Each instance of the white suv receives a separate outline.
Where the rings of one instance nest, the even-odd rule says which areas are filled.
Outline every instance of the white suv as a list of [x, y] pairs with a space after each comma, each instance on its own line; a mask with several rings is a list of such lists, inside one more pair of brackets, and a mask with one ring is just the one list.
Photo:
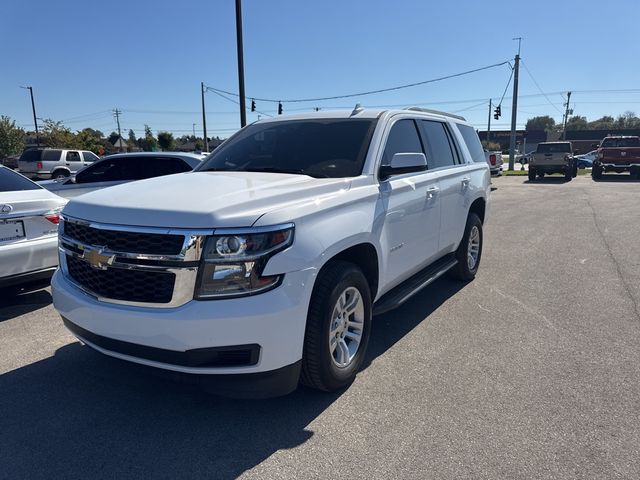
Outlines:
[[52, 282], [54, 304], [70, 331], [84, 343], [105, 354], [146, 365], [205, 377], [220, 393], [241, 396], [272, 396], [291, 392], [300, 381], [323, 390], [334, 390], [350, 384], [364, 360], [373, 314], [395, 308], [448, 270], [464, 282], [475, 278], [482, 251], [482, 226], [489, 212], [490, 172], [476, 131], [461, 117], [417, 109], [379, 111], [357, 108], [351, 112], [324, 112], [263, 120], [245, 127], [217, 148], [195, 171], [126, 184], [86, 194], [70, 201], [64, 210], [60, 231], [60, 264]]
[[43, 148], [45, 149], [34, 148], [25, 150], [20, 157], [18, 161], [18, 170], [24, 175], [32, 179], [64, 179], [69, 177], [74, 174], [79, 170], [100, 159], [95, 154], [89, 151]]

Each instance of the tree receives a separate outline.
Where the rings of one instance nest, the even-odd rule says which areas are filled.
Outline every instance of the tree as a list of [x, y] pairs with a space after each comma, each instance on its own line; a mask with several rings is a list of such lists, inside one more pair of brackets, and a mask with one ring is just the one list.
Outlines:
[[626, 111], [621, 115], [617, 117], [614, 124], [614, 128], [625, 129], [629, 129], [640, 128], [640, 118], [637, 117], [634, 112]]
[[573, 116], [568, 119], [566, 126], [566, 130], [585, 130], [589, 128], [589, 125], [585, 116]]
[[592, 122], [589, 122], [589, 129], [599, 130], [603, 130], [610, 129], [614, 128], [614, 124], [615, 120], [612, 116], [604, 116]]
[[158, 143], [162, 150], [166, 151], [175, 149], [175, 141], [172, 133], [168, 132], [158, 132]]
[[556, 124], [555, 120], [551, 117], [547, 115], [543, 116], [539, 116], [528, 119], [526, 125], [525, 129], [528, 131], [537, 130], [542, 130], [549, 131], [553, 130]]
[[487, 150], [490, 151], [496, 151], [501, 150], [501, 148], [500, 144], [495, 142], [485, 140], [481, 142], [483, 147]]
[[145, 124], [145, 136], [142, 140], [142, 147], [144, 151], [157, 151], [157, 141], [152, 132], [149, 126]]
[[55, 121], [51, 119], [46, 119], [44, 122], [44, 126], [42, 129], [42, 143], [48, 147], [57, 148], [77, 148], [79, 147], [76, 135], [60, 121]]
[[101, 131], [90, 128], [86, 128], [76, 133], [76, 140], [79, 148], [86, 150], [89, 150], [97, 154], [100, 150], [105, 148], [105, 143], [106, 139]]
[[24, 147], [24, 131], [15, 125], [15, 121], [11, 120], [9, 116], [2, 115], [0, 118], [0, 158], [20, 153]]
[[138, 140], [136, 139], [135, 132], [131, 129], [129, 129], [128, 134], [127, 146], [129, 151], [133, 151], [137, 149], [139, 145], [138, 144]]

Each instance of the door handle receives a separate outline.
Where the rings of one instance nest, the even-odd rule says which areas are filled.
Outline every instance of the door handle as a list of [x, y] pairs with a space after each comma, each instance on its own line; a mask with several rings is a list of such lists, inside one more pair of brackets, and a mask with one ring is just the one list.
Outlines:
[[470, 178], [468, 177], [464, 177], [461, 182], [463, 187], [464, 188], [465, 188], [469, 187], [470, 183]]
[[431, 187], [427, 189], [426, 193], [427, 199], [431, 200], [432, 199], [433, 199], [440, 189], [437, 187]]

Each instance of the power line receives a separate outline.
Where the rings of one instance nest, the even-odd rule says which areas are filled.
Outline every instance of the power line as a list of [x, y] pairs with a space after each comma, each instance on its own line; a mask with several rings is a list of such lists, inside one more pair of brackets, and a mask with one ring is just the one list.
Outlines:
[[543, 95], [547, 100], [551, 106], [552, 106], [562, 115], [564, 115], [564, 112], [557, 107], [549, 98], [544, 92], [535, 79], [529, 70], [525, 62], [523, 61], [522, 63], [526, 71], [538, 89]]
[[[509, 64], [509, 61], [502, 62], [454, 74], [426, 80], [387, 88], [348, 94], [323, 97], [290, 99], [273, 99], [254, 97], [246, 97], [259, 101], [277, 103], [281, 102], [286, 103], [293, 103], [314, 102], [338, 99], [350, 98], [393, 91], [427, 84], [458, 77], [470, 74], [504, 65]], [[239, 94], [212, 87], [206, 86], [207, 90], [237, 97], [239, 97]]]
[[[224, 95], [216, 91], [212, 90], [211, 89], [212, 93], [213, 93], [229, 101], [238, 105], [241, 103]], [[269, 117], [273, 117], [273, 115], [257, 110], [254, 110], [258, 113]], [[245, 110], [249, 110], [249, 108], [245, 106]], [[209, 89], [209, 86], [205, 88]]]
[[513, 77], [514, 71], [513, 67], [512, 69], [511, 67], [511, 73], [509, 77], [508, 81], [506, 85], [499, 103], [498, 104], [500, 107], [504, 99], [509, 86]]

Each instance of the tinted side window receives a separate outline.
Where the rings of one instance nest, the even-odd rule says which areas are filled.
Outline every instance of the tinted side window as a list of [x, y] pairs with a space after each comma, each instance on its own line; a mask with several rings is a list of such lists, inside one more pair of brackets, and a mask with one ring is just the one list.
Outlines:
[[477, 163], [486, 163], [485, 154], [476, 131], [471, 127], [467, 125], [455, 124], [461, 134], [466, 145], [471, 155], [473, 161]]
[[426, 120], [420, 120], [419, 122], [425, 142], [425, 146], [427, 151], [427, 164], [429, 169], [451, 166], [455, 165], [455, 161], [445, 125], [441, 122]]
[[155, 157], [147, 157], [142, 160], [139, 166], [142, 167], [139, 173], [139, 179], [148, 178], [186, 172], [192, 170], [191, 167], [179, 158]]
[[41, 188], [41, 187], [19, 174], [5, 167], [0, 167], [0, 192], [20, 191], [27, 190], [36, 190]]
[[84, 151], [83, 153], [83, 157], [85, 162], [95, 162], [99, 160], [99, 157], [98, 157], [94, 154], [92, 152]]
[[387, 139], [382, 161], [382, 165], [389, 165], [394, 154], [399, 153], [423, 153], [422, 145], [414, 121], [410, 119], [405, 119], [397, 122], [393, 125]]
[[126, 180], [133, 180], [135, 177], [134, 159], [128, 158], [114, 158], [112, 159], [106, 158], [87, 167], [76, 175], [76, 183], [80, 184], [98, 182]]
[[79, 152], [73, 151], [68, 151], [66, 155], [66, 161], [69, 162], [79, 162], [81, 161]]
[[43, 150], [41, 160], [44, 161], [49, 161], [56, 162], [60, 161], [61, 155], [61, 150]]
[[42, 150], [32, 149], [28, 149], [30, 150], [25, 150], [21, 155], [19, 161], [33, 162], [41, 160]]

